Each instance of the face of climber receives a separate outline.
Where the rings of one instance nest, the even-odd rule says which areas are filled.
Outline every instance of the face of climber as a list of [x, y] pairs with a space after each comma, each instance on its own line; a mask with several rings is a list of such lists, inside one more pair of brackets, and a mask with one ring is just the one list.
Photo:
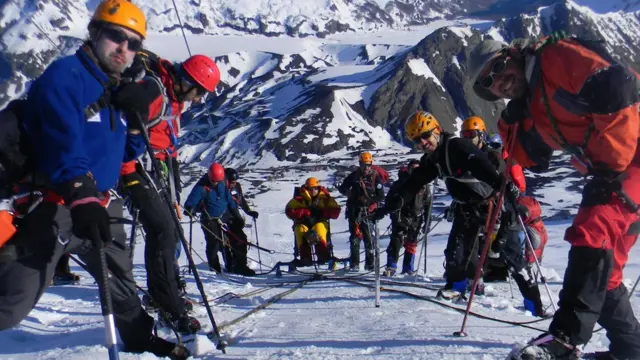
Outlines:
[[521, 98], [526, 95], [527, 88], [527, 84], [522, 56], [515, 48], [495, 57], [492, 61], [487, 64], [478, 77], [478, 83], [497, 97], [505, 99], [512, 99]]

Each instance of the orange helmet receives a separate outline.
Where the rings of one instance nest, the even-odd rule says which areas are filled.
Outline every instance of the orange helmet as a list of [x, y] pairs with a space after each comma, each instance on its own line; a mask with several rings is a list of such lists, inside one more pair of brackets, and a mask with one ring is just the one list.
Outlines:
[[146, 18], [141, 9], [128, 0], [105, 0], [100, 3], [95, 11], [90, 23], [101, 22], [118, 25], [138, 33], [143, 39], [146, 38], [147, 28]]
[[372, 164], [373, 160], [372, 154], [369, 152], [368, 152], [364, 151], [366, 152], [361, 153], [359, 157], [359, 162], [366, 164]]
[[405, 133], [408, 138], [412, 141], [424, 133], [432, 131], [439, 134], [441, 130], [439, 123], [434, 116], [430, 113], [422, 111], [418, 111], [407, 120], [405, 124]]
[[475, 130], [483, 132], [487, 133], [486, 132], [487, 130], [484, 122], [480, 117], [476, 116], [471, 116], [464, 121], [462, 125], [462, 131]]
[[319, 185], [317, 178], [313, 177], [309, 177], [305, 182], [305, 187], [309, 188], [318, 187]]

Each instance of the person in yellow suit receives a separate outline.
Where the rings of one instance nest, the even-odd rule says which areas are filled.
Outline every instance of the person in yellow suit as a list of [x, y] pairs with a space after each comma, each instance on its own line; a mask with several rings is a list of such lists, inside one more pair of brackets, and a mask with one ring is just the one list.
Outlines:
[[315, 246], [317, 259], [320, 264], [325, 263], [330, 260], [330, 256], [327, 238], [329, 226], [329, 220], [338, 218], [341, 211], [340, 205], [332, 198], [327, 189], [321, 186], [315, 177], [309, 177], [300, 189], [300, 193], [287, 203], [285, 211], [287, 217], [294, 221], [294, 228], [296, 243], [300, 257], [300, 264], [304, 266], [312, 264], [312, 257], [311, 246]]

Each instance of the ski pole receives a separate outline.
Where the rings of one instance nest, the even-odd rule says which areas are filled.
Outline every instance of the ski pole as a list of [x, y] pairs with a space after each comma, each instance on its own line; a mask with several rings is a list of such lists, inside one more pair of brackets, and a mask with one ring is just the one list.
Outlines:
[[512, 278], [510, 270], [507, 270], [509, 286], [510, 287], [511, 299], [514, 299], [514, 295], [512, 283]]
[[[189, 225], [189, 247], [188, 251], [191, 255], [192, 254], [192, 250], [193, 230], [193, 217], [189, 217], [190, 220]], [[191, 274], [191, 267], [189, 267], [189, 274]]]
[[376, 308], [380, 307], [380, 253], [379, 238], [379, 234], [378, 221], [374, 221], [375, 233], [375, 247], [376, 245], [375, 252], [376, 250], [375, 257], [375, 287], [376, 285], [375, 294], [375, 306]]
[[256, 231], [256, 240], [258, 251], [258, 257], [260, 269], [261, 272], [263, 272], [262, 268], [261, 255], [261, 251], [259, 243], [259, 238], [257, 226], [257, 222], [256, 218], [253, 218], [255, 233]]
[[[453, 334], [454, 336], [463, 337], [467, 335], [464, 331], [472, 303], [487, 255], [490, 248], [491, 243], [489, 240], [495, 228], [496, 223], [504, 201], [504, 196], [507, 185], [510, 170], [513, 163], [513, 157], [509, 156], [503, 176], [503, 181], [501, 185], [500, 190], [497, 195], [497, 203], [494, 208], [493, 201], [489, 201], [488, 210], [489, 216], [487, 217], [484, 228], [485, 230], [485, 239], [486, 239], [478, 265], [477, 265], [473, 283], [462, 324], [461, 329]], [[518, 122], [510, 127], [510, 133], [508, 137], [510, 141], [509, 146], [508, 153], [512, 155], [519, 124]]]
[[532, 243], [523, 220], [521, 216], [517, 211], [516, 203], [514, 199], [511, 205], [512, 205], [514, 211], [516, 211], [518, 220], [523, 232], [528, 246], [530, 250], [541, 278], [541, 282], [542, 282], [545, 288], [551, 302], [554, 312], [558, 310], [557, 309], [554, 298], [550, 290], [547, 282], [545, 278], [542, 274], [542, 270], [538, 258], [532, 245]]
[[427, 247], [428, 235], [431, 223], [431, 217], [433, 204], [433, 200], [435, 196], [437, 182], [437, 178], [433, 183], [433, 189], [431, 192], [431, 199], [427, 213], [425, 217], [424, 242], [423, 246], [424, 248], [424, 260], [425, 266], [424, 270], [425, 278], [427, 275]]
[[637, 287], [640, 282], [640, 275], [639, 275], [632, 288], [630, 292], [629, 293], [629, 297], [630, 299], [632, 295], [635, 291]]
[[[177, 215], [176, 211], [170, 211], [172, 217], [179, 234], [179, 238], [184, 249], [197, 286], [203, 300], [208, 316], [213, 328], [212, 333], [207, 337], [217, 342], [216, 348], [226, 355], [227, 342], [222, 339], [216, 323], [201, 280], [194, 261], [188, 250], [188, 244], [182, 227]], [[150, 158], [153, 169], [162, 190], [162, 195], [166, 205], [173, 209], [172, 203], [167, 190], [157, 158], [155, 158], [148, 134], [144, 123], [139, 113], [135, 113], [135, 118], [138, 122], [142, 131], [140, 132], [145, 143], [147, 153]]]
[[105, 251], [104, 247], [101, 246], [98, 250], [98, 254], [100, 263], [100, 272], [98, 276], [98, 285], [101, 303], [102, 314], [104, 318], [106, 338], [106, 346], [108, 350], [110, 360], [119, 360], [119, 355], [117, 343], [117, 339], [113, 313], [113, 306], [109, 286], [109, 279]]
[[258, 245], [254, 244], [243, 239], [236, 235], [231, 231], [230, 230], [227, 225], [223, 223], [221, 227], [223, 231], [241, 243], [258, 249], [269, 253], [269, 254], [273, 254], [276, 252], [273, 250], [267, 249]]
[[131, 231], [130, 240], [130, 253], [129, 255], [130, 259], [133, 259], [135, 247], [136, 240], [136, 236], [137, 224], [139, 216], [139, 210], [137, 207], [133, 207], [133, 212], [132, 216], [133, 220]]

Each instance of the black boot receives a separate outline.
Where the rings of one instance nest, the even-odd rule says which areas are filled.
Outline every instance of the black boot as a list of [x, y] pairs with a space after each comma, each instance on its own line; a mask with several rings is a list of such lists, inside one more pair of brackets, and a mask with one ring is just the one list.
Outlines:
[[132, 345], [126, 346], [124, 350], [125, 352], [138, 353], [150, 352], [159, 357], [167, 357], [172, 360], [186, 360], [192, 355], [186, 347], [168, 341], [153, 335], [151, 335], [146, 341]]

